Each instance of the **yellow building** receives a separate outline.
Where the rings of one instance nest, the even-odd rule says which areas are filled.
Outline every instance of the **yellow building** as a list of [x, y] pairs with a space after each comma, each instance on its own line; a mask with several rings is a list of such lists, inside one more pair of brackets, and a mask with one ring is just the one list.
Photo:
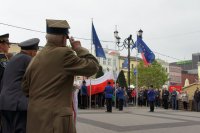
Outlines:
[[[128, 78], [128, 68], [123, 68], [123, 64], [125, 60], [127, 57], [125, 56], [119, 56], [119, 68], [120, 72], [122, 69], [124, 72], [124, 74], [127, 81]], [[130, 60], [130, 71], [133, 71], [134, 69], [141, 59], [139, 58], [138, 57], [136, 62], [136, 57], [132, 57], [131, 55]], [[131, 82], [130, 84], [132, 84]]]
[[11, 44], [9, 49], [9, 53], [12, 53], [14, 55], [20, 52], [21, 48], [17, 45], [19, 44]]

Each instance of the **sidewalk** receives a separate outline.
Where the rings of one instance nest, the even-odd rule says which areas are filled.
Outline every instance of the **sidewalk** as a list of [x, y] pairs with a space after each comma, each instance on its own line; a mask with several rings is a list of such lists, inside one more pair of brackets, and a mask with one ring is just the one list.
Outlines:
[[195, 133], [199, 132], [200, 128], [200, 112], [180, 111], [176, 111], [169, 109], [170, 110], [166, 110], [159, 108], [160, 109], [155, 109], [155, 112], [148, 112], [150, 108], [142, 107], [126, 107], [123, 111], [119, 111], [114, 108], [112, 113], [107, 113], [104, 109], [80, 110], [79, 109], [77, 128], [77, 133]]

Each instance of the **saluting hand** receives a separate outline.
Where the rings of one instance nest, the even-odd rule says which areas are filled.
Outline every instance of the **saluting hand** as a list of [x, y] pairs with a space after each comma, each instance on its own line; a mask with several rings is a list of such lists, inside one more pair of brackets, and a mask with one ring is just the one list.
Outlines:
[[81, 47], [81, 45], [80, 41], [76, 40], [76, 42], [73, 37], [70, 37], [69, 40], [72, 47], [73, 50], [74, 48], [74, 50], [80, 47]]

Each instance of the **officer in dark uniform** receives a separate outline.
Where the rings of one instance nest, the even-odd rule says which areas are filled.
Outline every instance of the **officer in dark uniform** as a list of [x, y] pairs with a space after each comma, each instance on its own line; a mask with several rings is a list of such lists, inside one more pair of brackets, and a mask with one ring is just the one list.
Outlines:
[[[10, 47], [9, 44], [10, 46], [9, 38], [9, 34], [3, 34], [5, 35], [1, 35], [0, 38], [0, 84], [3, 76], [4, 70], [7, 64], [8, 60], [7, 56], [5, 55], [7, 54]], [[1, 91], [1, 86], [0, 89]]]
[[26, 133], [26, 125], [27, 111], [27, 107], [28, 103], [27, 98], [22, 91], [21, 85], [24, 74], [33, 56], [35, 56], [37, 52], [38, 48], [39, 39], [35, 38], [33, 38], [20, 43], [19, 45], [21, 48], [21, 52], [11, 58], [5, 69], [2, 81], [2, 88], [0, 96], [0, 106], [2, 122], [2, 132], [5, 133]]
[[[1, 83], [4, 71], [6, 66], [8, 62], [8, 59], [6, 55], [8, 52], [10, 46], [8, 45], [10, 45], [9, 38], [9, 34], [3, 34], [5, 35], [0, 35], [0, 93], [1, 91], [2, 85]], [[1, 121], [1, 116], [0, 118], [0, 133], [1, 133], [2, 126]]]
[[153, 88], [153, 85], [150, 85], [150, 88], [147, 94], [150, 107], [150, 112], [154, 112], [154, 109], [155, 97], [156, 94]]
[[86, 109], [87, 107], [87, 89], [86, 82], [87, 81], [83, 80], [81, 88], [81, 105], [82, 103], [81, 107], [82, 109]]
[[163, 105], [164, 109], [168, 109], [168, 105], [169, 97], [169, 92], [165, 87], [162, 93], [162, 95]]
[[112, 112], [112, 103], [113, 91], [113, 87], [111, 86], [111, 82], [108, 82], [106, 88], [105, 86], [105, 90], [104, 91], [106, 100], [107, 112]]
[[123, 109], [123, 105], [125, 97], [125, 92], [124, 87], [120, 87], [117, 92], [118, 97], [119, 101], [119, 105], [118, 108], [119, 106], [119, 111], [122, 111]]

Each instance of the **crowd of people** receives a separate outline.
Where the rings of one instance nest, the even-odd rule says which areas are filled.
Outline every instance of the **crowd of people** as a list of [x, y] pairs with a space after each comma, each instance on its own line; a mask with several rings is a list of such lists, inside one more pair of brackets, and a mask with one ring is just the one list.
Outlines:
[[[136, 102], [139, 107], [145, 106], [143, 107], [153, 106], [166, 109], [172, 108], [170, 109], [176, 110], [180, 109], [180, 107], [185, 110], [189, 110], [200, 111], [200, 92], [198, 86], [193, 96], [193, 100], [190, 104], [189, 94], [185, 91], [178, 91], [174, 89], [170, 92], [167, 88], [159, 89], [155, 89], [152, 84], [149, 88], [139, 88], [137, 100], [136, 99], [136, 90], [135, 88], [131, 88], [129, 89], [125, 87], [121, 87], [117, 82], [116, 86], [108, 87], [113, 89], [109, 92], [112, 93], [112, 97], [109, 93], [108, 88], [106, 85], [105, 91], [91, 96], [92, 98], [92, 107], [96, 108], [97, 107], [107, 107], [107, 101], [109, 102], [108, 106], [117, 106], [115, 107], [120, 109], [118, 110], [123, 110], [123, 107], [130, 106], [136, 106]], [[86, 91], [87, 91], [86, 87], [80, 87], [82, 88], [79, 92], [79, 108], [82, 109], [88, 108], [89, 102], [89, 96]], [[153, 112], [154, 109], [149, 110]], [[110, 83], [109, 86], [111, 86]]]

